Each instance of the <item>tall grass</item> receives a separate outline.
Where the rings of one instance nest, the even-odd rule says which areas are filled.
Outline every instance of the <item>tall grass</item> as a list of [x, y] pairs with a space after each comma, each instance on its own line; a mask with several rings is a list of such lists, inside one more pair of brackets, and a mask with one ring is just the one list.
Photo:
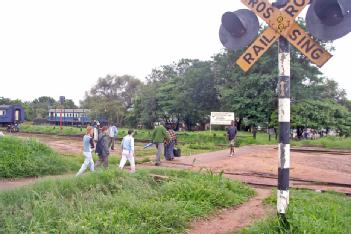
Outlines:
[[325, 137], [314, 140], [310, 140], [294, 141], [293, 140], [292, 145], [297, 146], [309, 146], [322, 147], [332, 149], [351, 149], [351, 138], [337, 137], [327, 136], [329, 137]]
[[47, 146], [31, 139], [24, 140], [13, 137], [0, 137], [0, 178], [6, 178], [25, 177], [45, 175], [52, 175], [61, 174], [68, 171], [77, 170], [79, 167], [79, 163], [66, 157], [61, 156], [54, 152]]
[[[318, 193], [313, 191], [299, 190], [292, 190], [289, 207], [286, 216], [288, 223], [287, 227], [284, 226], [277, 216], [271, 217], [263, 221], [257, 223], [250, 227], [240, 231], [241, 234], [264, 233], [268, 234], [279, 233], [301, 233], [336, 234], [346, 234], [351, 233], [351, 199], [342, 194], [332, 193]], [[268, 199], [268, 203], [275, 207], [276, 201], [276, 197], [272, 196]]]
[[[187, 226], [190, 220], [208, 214], [217, 208], [233, 206], [244, 202], [254, 194], [253, 190], [243, 184], [229, 180], [220, 175], [215, 175], [211, 173], [196, 173], [185, 171], [177, 171], [156, 169], [150, 170], [139, 170], [134, 174], [125, 173], [118, 170], [109, 170], [90, 174], [76, 178], [67, 178], [60, 180], [48, 180], [26, 187], [0, 193], [0, 233], [18, 233], [22, 232], [29, 233], [182, 233]], [[161, 175], [165, 178], [160, 181], [155, 180], [149, 173]]]

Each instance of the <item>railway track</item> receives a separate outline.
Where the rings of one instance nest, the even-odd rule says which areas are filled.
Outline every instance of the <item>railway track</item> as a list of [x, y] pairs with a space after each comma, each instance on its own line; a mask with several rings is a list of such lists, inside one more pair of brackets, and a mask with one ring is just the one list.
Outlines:
[[[329, 190], [310, 188], [313, 186], [323, 186], [332, 189], [342, 188], [351, 189], [351, 184], [331, 182], [329, 181], [320, 181], [305, 179], [300, 178], [290, 177], [290, 181], [292, 185], [291, 187], [295, 189], [307, 189], [320, 192], [326, 192]], [[277, 188], [277, 175], [269, 173], [249, 172], [238, 173], [238, 172], [217, 171], [208, 169], [215, 173], [221, 173], [228, 176], [234, 176], [246, 178], [254, 178], [269, 179], [274, 180], [275, 184], [269, 183], [262, 183], [254, 182], [246, 180], [242, 181], [242, 182], [254, 187], [263, 188]], [[171, 163], [170, 166], [177, 166], [186, 167], [187, 169], [196, 168], [194, 164], [180, 163]], [[351, 192], [339, 192], [346, 195], [351, 197]], [[304, 187], [297, 187], [301, 185]], [[207, 168], [202, 168], [205, 169]]]
[[[334, 155], [351, 155], [351, 150], [344, 150], [326, 149], [314, 147], [291, 147], [290, 151], [294, 152], [313, 153], [329, 154]], [[82, 138], [83, 134], [66, 135], [60, 134], [52, 134], [37, 132], [30, 133], [26, 132], [21, 132], [17, 133], [11, 133], [11, 135], [34, 135], [47, 136], [54, 137], [54, 136], [59, 137], [63, 137]], [[151, 140], [139, 139], [135, 139], [135, 142], [144, 143], [149, 143], [150, 141]], [[226, 146], [228, 145], [221, 144], [217, 144], [217, 146]], [[179, 142], [178, 140], [178, 144], [187, 144], [184, 142]], [[275, 150], [278, 147], [274, 147]]]

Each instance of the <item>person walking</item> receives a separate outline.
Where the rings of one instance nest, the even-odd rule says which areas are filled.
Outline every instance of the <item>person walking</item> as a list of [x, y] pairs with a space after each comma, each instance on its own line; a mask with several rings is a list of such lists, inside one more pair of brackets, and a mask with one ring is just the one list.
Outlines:
[[167, 131], [169, 135], [170, 139], [165, 141], [165, 159], [168, 160], [174, 160], [174, 152], [173, 152], [175, 144], [176, 144], [176, 140], [177, 140], [175, 131], [173, 129], [171, 124], [168, 124], [167, 127]]
[[98, 155], [99, 158], [97, 162], [96, 163], [96, 167], [99, 167], [102, 163], [105, 168], [109, 167], [108, 166], [108, 158], [110, 153], [109, 150], [109, 142], [108, 131], [108, 127], [104, 126], [102, 129], [102, 132], [99, 137], [98, 142], [97, 142], [95, 151]]
[[234, 156], [234, 151], [235, 141], [237, 133], [237, 131], [236, 124], [232, 121], [230, 126], [227, 131], [227, 136], [229, 141], [230, 147], [230, 157], [233, 156]]
[[135, 168], [134, 151], [134, 140], [133, 135], [134, 131], [131, 129], [128, 130], [128, 135], [126, 135], [123, 139], [121, 143], [122, 153], [122, 157], [119, 166], [120, 169], [123, 170], [123, 168], [127, 160], [129, 161], [131, 167], [130, 170], [132, 173], [135, 172]]
[[89, 126], [88, 125], [86, 132], [86, 133], [83, 138], [83, 154], [85, 159], [80, 169], [77, 173], [76, 176], [78, 176], [84, 173], [84, 172], [89, 166], [90, 170], [90, 171], [94, 171], [94, 162], [92, 157], [90, 141], [92, 139], [94, 132], [94, 131], [93, 127]]
[[163, 148], [164, 150], [164, 141], [170, 139], [170, 137], [166, 129], [163, 125], [165, 124], [163, 123], [159, 124], [161, 125], [156, 126], [152, 134], [152, 140], [155, 145], [157, 150], [156, 155], [156, 161], [155, 166], [160, 166], [160, 158], [162, 151]]
[[109, 127], [108, 133], [109, 131], [109, 137], [110, 141], [109, 144], [109, 148], [111, 148], [111, 150], [114, 150], [115, 141], [117, 140], [118, 132], [118, 131], [117, 127], [113, 124]]

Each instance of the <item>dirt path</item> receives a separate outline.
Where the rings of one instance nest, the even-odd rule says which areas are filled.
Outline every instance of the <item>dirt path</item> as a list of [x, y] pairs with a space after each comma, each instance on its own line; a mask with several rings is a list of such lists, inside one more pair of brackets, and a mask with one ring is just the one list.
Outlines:
[[[226, 150], [203, 154], [186, 157], [182, 157], [172, 161], [163, 162], [162, 166], [170, 167], [187, 168], [193, 170], [209, 169], [218, 172], [222, 171], [230, 178], [239, 180], [251, 184], [277, 186], [277, 177], [278, 153], [274, 146], [256, 146], [246, 146], [236, 149], [236, 153], [234, 157], [228, 157], [228, 151]], [[309, 188], [317, 190], [331, 190], [351, 194], [351, 155], [341, 155], [299, 152], [291, 152], [290, 187], [297, 188]]]
[[187, 233], [192, 234], [220, 234], [231, 233], [249, 225], [262, 218], [267, 216], [268, 213], [273, 213], [273, 209], [264, 205], [262, 202], [266, 198], [271, 194], [271, 190], [263, 189], [256, 189], [257, 195], [242, 205], [231, 208], [226, 209], [204, 219], [197, 220], [191, 224], [191, 226]]

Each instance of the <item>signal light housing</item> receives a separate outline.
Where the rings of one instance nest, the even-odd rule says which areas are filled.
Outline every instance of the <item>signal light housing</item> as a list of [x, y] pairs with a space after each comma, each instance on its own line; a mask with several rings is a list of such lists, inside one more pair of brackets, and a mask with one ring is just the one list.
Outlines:
[[258, 34], [259, 26], [258, 18], [252, 11], [245, 9], [241, 9], [233, 12], [227, 12], [222, 15], [222, 23], [220, 27], [219, 34], [220, 40], [224, 47], [230, 50], [235, 51], [243, 48], [249, 45]]
[[315, 37], [321, 40], [334, 40], [343, 37], [351, 31], [351, 0], [313, 0], [312, 3], [307, 12], [306, 19], [306, 25], [309, 32]]

